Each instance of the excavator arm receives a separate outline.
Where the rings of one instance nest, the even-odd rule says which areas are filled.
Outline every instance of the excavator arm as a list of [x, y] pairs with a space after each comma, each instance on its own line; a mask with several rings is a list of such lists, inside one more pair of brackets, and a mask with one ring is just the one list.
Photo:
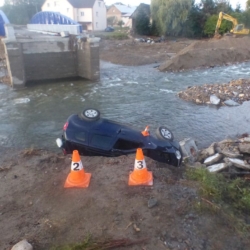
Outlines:
[[219, 29], [221, 25], [222, 20], [224, 19], [232, 22], [233, 23], [233, 27], [232, 30], [234, 30], [238, 24], [238, 22], [236, 18], [234, 18], [231, 16], [225, 13], [221, 12], [220, 11], [219, 16], [216, 26], [215, 31], [215, 35], [219, 35]]

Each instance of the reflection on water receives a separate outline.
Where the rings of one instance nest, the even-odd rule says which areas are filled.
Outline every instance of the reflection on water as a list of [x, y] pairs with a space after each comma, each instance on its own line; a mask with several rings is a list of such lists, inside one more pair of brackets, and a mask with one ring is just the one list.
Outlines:
[[100, 109], [102, 116], [128, 124], [140, 130], [149, 124], [152, 132], [160, 125], [166, 125], [172, 130], [177, 140], [190, 137], [198, 141], [199, 147], [204, 147], [215, 141], [234, 136], [249, 131], [249, 117], [250, 102], [246, 102], [242, 105], [237, 107], [223, 107], [217, 108], [209, 106], [198, 106], [179, 99], [175, 94], [191, 85], [201, 85], [207, 83], [224, 83], [233, 79], [248, 78], [250, 74], [249, 69], [250, 63], [246, 63], [232, 66], [180, 73], [162, 73], [154, 69], [153, 65], [136, 67], [119, 66], [101, 62], [101, 80], [97, 83], [86, 81], [70, 81], [41, 84], [21, 90], [15, 91], [4, 85], [0, 85], [0, 112], [1, 116], [0, 137], [0, 146], [21, 148], [33, 146], [45, 148], [56, 149], [55, 138], [60, 136], [62, 127], [69, 114], [80, 112], [84, 107], [89, 106]]

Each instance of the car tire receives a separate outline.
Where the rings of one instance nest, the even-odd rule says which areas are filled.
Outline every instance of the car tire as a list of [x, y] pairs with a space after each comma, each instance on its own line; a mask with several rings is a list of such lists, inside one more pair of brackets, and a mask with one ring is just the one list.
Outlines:
[[80, 113], [79, 117], [84, 120], [87, 121], [96, 121], [100, 119], [100, 111], [96, 109], [90, 108], [88, 108], [84, 110]]
[[156, 133], [156, 137], [161, 140], [165, 140], [172, 141], [174, 140], [174, 136], [172, 132], [165, 126], [161, 126], [157, 128]]

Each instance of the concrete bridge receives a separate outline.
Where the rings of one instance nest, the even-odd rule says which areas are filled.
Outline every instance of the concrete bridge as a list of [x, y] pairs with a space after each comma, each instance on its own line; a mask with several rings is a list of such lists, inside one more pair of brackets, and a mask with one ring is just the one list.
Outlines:
[[44, 80], [51, 80], [76, 77], [80, 77], [95, 81], [100, 79], [99, 46], [99, 38], [91, 37], [85, 34], [77, 35], [71, 35], [68, 37], [64, 37], [48, 34], [44, 34], [28, 31], [28, 29], [24, 27], [13, 26], [9, 24], [5, 24], [6, 38], [2, 40], [4, 44], [8, 71], [10, 78], [11, 85], [15, 88], [25, 87], [26, 83]]

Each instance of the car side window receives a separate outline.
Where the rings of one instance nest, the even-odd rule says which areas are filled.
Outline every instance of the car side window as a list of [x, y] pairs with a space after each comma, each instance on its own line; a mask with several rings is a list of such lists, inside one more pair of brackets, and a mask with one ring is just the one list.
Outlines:
[[91, 139], [90, 144], [92, 146], [99, 147], [97, 148], [109, 149], [110, 147], [110, 145], [113, 139], [112, 137], [104, 135], [94, 134]]
[[137, 142], [131, 141], [124, 139], [118, 139], [114, 146], [114, 149], [125, 150], [136, 149], [142, 147], [142, 144]]
[[86, 133], [84, 132], [78, 132], [80, 133], [75, 133], [75, 135], [74, 135], [76, 139], [82, 141], [86, 141]]

